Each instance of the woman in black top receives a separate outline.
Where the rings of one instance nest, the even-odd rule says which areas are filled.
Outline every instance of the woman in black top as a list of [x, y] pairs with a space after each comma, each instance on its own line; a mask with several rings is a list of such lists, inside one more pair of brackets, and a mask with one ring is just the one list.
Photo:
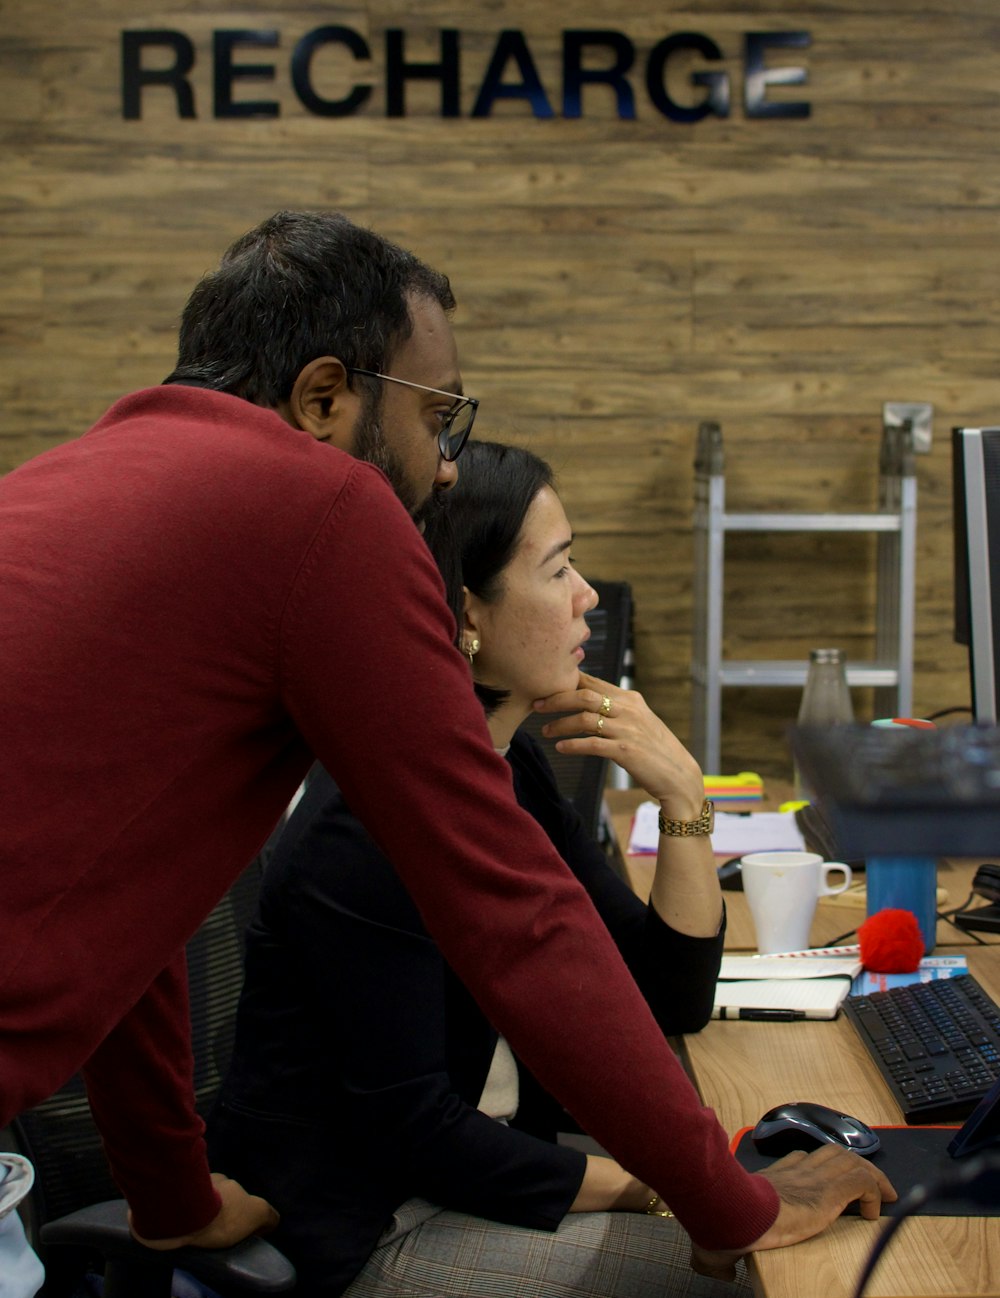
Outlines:
[[[248, 934], [247, 965], [233, 1064], [208, 1132], [212, 1162], [273, 1203], [283, 1216], [275, 1239], [297, 1265], [304, 1295], [498, 1295], [531, 1297], [738, 1293], [690, 1272], [685, 1238], [657, 1196], [613, 1161], [554, 1141], [567, 1118], [522, 1067], [444, 961], [388, 861], [349, 810], [327, 772], [317, 768], [285, 829], [265, 876], [258, 914]], [[723, 907], [707, 833], [661, 836], [651, 901], [643, 905], [616, 874], [559, 791], [539, 745], [516, 729], [532, 709], [561, 714], [547, 728], [561, 750], [611, 756], [661, 805], [665, 819], [699, 828], [704, 786], [698, 765], [639, 696], [581, 673], [588, 630], [583, 616], [598, 598], [569, 561], [571, 532], [545, 463], [521, 449], [475, 442], [466, 449], [460, 483], [427, 522], [426, 538], [442, 570], [495, 745], [507, 755], [518, 800], [539, 821], [595, 903], [664, 1033], [696, 1032], [709, 1018], [722, 947]]]

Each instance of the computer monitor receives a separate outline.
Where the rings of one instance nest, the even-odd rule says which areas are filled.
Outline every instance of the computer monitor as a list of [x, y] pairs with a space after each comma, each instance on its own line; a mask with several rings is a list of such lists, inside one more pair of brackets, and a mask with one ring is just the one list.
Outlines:
[[969, 646], [973, 715], [977, 722], [996, 724], [998, 719], [998, 683], [1000, 679], [1000, 427], [972, 428], [953, 428], [954, 557], [955, 561], [955, 640]]

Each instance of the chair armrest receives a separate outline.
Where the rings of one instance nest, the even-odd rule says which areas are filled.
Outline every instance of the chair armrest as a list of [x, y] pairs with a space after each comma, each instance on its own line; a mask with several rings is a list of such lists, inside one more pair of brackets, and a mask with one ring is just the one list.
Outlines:
[[231, 1248], [215, 1250], [187, 1247], [163, 1252], [146, 1248], [131, 1236], [127, 1220], [127, 1206], [124, 1200], [113, 1200], [87, 1207], [45, 1224], [40, 1231], [42, 1242], [48, 1247], [69, 1246], [99, 1252], [110, 1265], [120, 1262], [156, 1270], [167, 1266], [184, 1270], [224, 1296], [243, 1294], [279, 1294], [289, 1291], [295, 1284], [296, 1274], [293, 1266], [277, 1249], [262, 1239], [252, 1236]]

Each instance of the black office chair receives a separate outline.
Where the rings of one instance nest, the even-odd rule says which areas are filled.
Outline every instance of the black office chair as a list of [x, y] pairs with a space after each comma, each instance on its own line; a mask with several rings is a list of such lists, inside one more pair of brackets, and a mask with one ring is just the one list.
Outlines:
[[[594, 580], [590, 583], [598, 593], [600, 603], [585, 616], [592, 635], [587, 643], [583, 670], [588, 674], [616, 683], [621, 680], [631, 639], [632, 598], [630, 584], [623, 582]], [[601, 814], [608, 759], [586, 756], [572, 756], [559, 753], [541, 734], [541, 728], [551, 717], [532, 714], [522, 726], [540, 741], [552, 766], [560, 792], [573, 803], [593, 839], [601, 840]]]
[[[11, 1129], [17, 1149], [33, 1162], [37, 1176], [26, 1216], [26, 1228], [47, 1269], [43, 1298], [67, 1298], [75, 1293], [88, 1270], [104, 1276], [104, 1298], [170, 1298], [175, 1267], [223, 1296], [284, 1293], [295, 1285], [295, 1270], [279, 1251], [262, 1239], [250, 1239], [228, 1250], [184, 1249], [165, 1254], [144, 1248], [129, 1235], [125, 1205], [107, 1167], [81, 1078], [76, 1076], [54, 1096], [19, 1117]], [[242, 982], [244, 934], [255, 907], [265, 858], [262, 854], [240, 877], [188, 944], [187, 952], [197, 1106], [204, 1117], [217, 1093], [232, 1051], [236, 1007]]]

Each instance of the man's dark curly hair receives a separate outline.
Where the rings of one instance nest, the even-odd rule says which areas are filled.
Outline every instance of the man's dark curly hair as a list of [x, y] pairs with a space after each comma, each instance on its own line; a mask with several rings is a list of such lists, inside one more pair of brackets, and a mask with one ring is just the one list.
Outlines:
[[355, 367], [384, 372], [400, 344], [411, 336], [408, 296], [428, 296], [449, 313], [456, 304], [447, 278], [390, 241], [336, 213], [280, 212], [236, 240], [224, 255], [218, 269], [206, 275], [192, 293], [182, 315], [177, 366], [164, 382], [200, 386], [232, 394], [269, 408], [289, 398], [297, 375], [313, 358], [335, 355], [350, 369]]

